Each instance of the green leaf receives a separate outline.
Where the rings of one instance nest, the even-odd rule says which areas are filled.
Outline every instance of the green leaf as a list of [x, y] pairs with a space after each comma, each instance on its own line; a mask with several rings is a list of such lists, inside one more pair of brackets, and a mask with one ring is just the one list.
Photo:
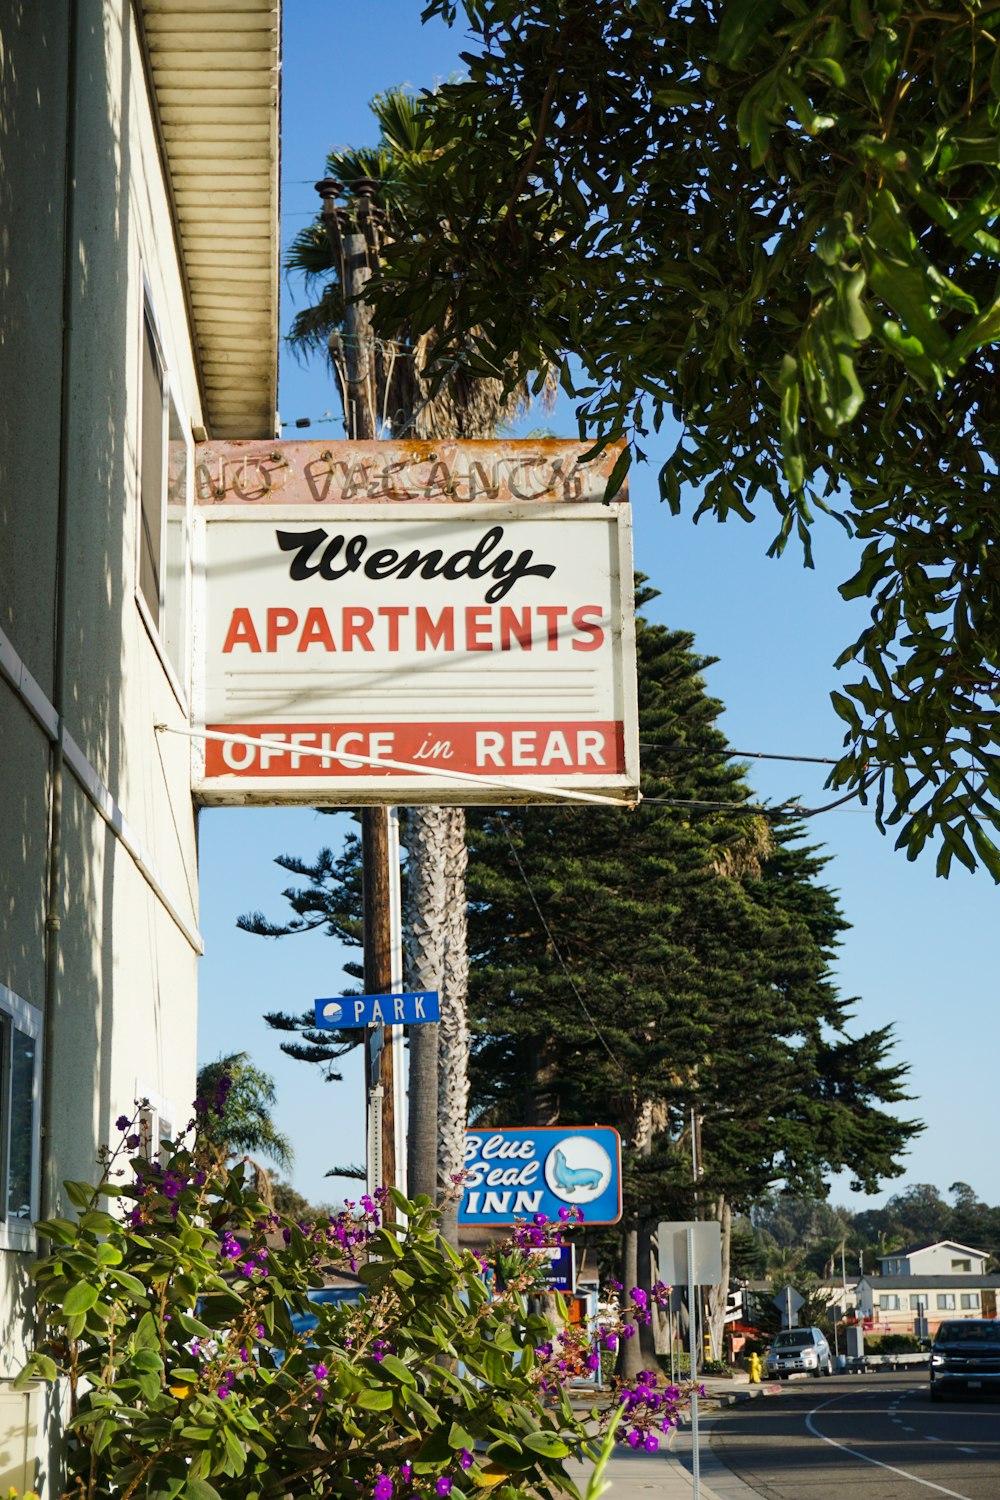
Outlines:
[[605, 504], [613, 500], [623, 486], [630, 467], [632, 457], [630, 444], [626, 443], [623, 447], [616, 460], [609, 477], [603, 498]]
[[451, 1449], [458, 1450], [465, 1448], [472, 1452], [475, 1447], [475, 1439], [457, 1421], [453, 1421], [448, 1434], [448, 1444]]
[[555, 1433], [542, 1431], [525, 1434], [524, 1441], [524, 1446], [532, 1451], [549, 1458], [563, 1458], [568, 1456], [571, 1450], [564, 1440]]
[[95, 1190], [90, 1184], [66, 1180], [63, 1184], [66, 1193], [74, 1207], [85, 1211], [91, 1209], [95, 1195]]
[[99, 1294], [98, 1287], [89, 1282], [78, 1282], [70, 1290], [62, 1304], [62, 1311], [67, 1318], [85, 1313], [91, 1309], [98, 1300]]
[[136, 1299], [148, 1299], [148, 1288], [134, 1275], [117, 1267], [112, 1273], [113, 1281]]
[[199, 1477], [189, 1475], [184, 1488], [185, 1500], [221, 1500], [219, 1493], [209, 1482]]
[[[355, 1400], [355, 1404], [364, 1410], [379, 1411], [387, 1411], [391, 1409], [393, 1404], [393, 1393], [387, 1389], [372, 1388], [359, 1392]], [[407, 1398], [412, 1401], [412, 1396]]]
[[419, 1414], [432, 1429], [441, 1425], [441, 1417], [425, 1398], [413, 1387], [408, 1387], [405, 1396], [406, 1403], [414, 1411]]
[[724, 9], [716, 52], [716, 59], [725, 66], [735, 69], [746, 59], [757, 41], [768, 28], [777, 9], [777, 0], [729, 0]]
[[385, 1353], [380, 1362], [381, 1369], [393, 1375], [404, 1384], [415, 1384], [415, 1374], [401, 1359], [389, 1353]]
[[191, 1335], [203, 1338], [211, 1337], [212, 1329], [191, 1314], [180, 1312], [175, 1314], [178, 1322], [183, 1330]]

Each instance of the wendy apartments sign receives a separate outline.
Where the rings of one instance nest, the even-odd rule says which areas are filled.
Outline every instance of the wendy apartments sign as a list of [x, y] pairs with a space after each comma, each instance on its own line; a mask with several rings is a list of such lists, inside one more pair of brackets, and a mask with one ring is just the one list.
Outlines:
[[617, 449], [585, 463], [580, 442], [523, 442], [231, 443], [199, 445], [196, 468], [196, 716], [208, 735], [196, 751], [195, 792], [204, 803], [533, 802], [567, 791], [629, 801], [638, 783], [631, 536], [628, 500], [602, 501]]

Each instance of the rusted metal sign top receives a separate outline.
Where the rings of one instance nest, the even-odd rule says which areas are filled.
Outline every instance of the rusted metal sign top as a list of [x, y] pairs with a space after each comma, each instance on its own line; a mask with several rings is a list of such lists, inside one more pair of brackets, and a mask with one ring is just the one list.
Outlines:
[[[602, 501], [622, 443], [611, 444], [598, 456], [582, 461], [591, 444], [544, 440], [330, 442], [316, 441], [230, 441], [197, 445], [195, 500], [201, 506], [242, 504], [343, 504], [388, 501], [400, 503], [506, 503]], [[623, 490], [616, 498], [628, 498]]]

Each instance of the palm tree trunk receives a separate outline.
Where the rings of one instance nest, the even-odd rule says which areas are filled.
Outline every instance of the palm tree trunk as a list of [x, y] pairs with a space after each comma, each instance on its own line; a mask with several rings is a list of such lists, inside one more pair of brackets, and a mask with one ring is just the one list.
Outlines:
[[465, 812], [459, 807], [433, 809], [443, 826], [445, 854], [445, 936], [444, 977], [438, 1058], [438, 1118], [437, 1163], [443, 1234], [448, 1243], [458, 1248], [458, 1186], [455, 1179], [464, 1167], [469, 1090], [468, 971], [466, 874], [468, 859]]
[[[408, 981], [413, 989], [443, 991], [448, 912], [445, 829], [440, 808], [418, 807], [409, 809], [407, 823], [409, 921], [406, 928]], [[408, 1138], [408, 1186], [411, 1197], [425, 1195], [435, 1204], [438, 1200], [437, 1144], [438, 1119], [439, 1023], [429, 1023], [411, 1027]]]

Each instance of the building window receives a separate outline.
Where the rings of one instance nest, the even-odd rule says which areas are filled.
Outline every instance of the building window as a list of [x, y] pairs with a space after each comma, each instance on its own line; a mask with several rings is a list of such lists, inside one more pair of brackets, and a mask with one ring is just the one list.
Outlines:
[[909, 1311], [922, 1312], [926, 1311], [928, 1304], [928, 1298], [926, 1294], [912, 1294], [909, 1298]]
[[138, 1107], [137, 1130], [140, 1140], [139, 1152], [150, 1161], [158, 1160], [164, 1142], [174, 1139], [173, 1109], [156, 1095], [148, 1095], [137, 1090]]
[[29, 1249], [34, 1247], [33, 1222], [38, 1212], [40, 1110], [41, 1013], [0, 984], [0, 1249]]
[[189, 626], [190, 490], [191, 460], [190, 445], [149, 304], [144, 309], [142, 328], [139, 465], [139, 520], [138, 593], [176, 686], [186, 694]]
[[956, 1306], [956, 1297], [954, 1293], [939, 1293], [937, 1296], [937, 1309], [943, 1311], [948, 1311], [955, 1310]]
[[951, 1262], [951, 1268], [953, 1273], [971, 1273], [972, 1267], [971, 1259], [953, 1259]]
[[961, 1294], [960, 1301], [961, 1310], [978, 1310], [980, 1307], [980, 1297], [977, 1292]]
[[879, 1299], [879, 1309], [885, 1311], [896, 1311], [900, 1309], [900, 1297], [896, 1294], [880, 1294]]

